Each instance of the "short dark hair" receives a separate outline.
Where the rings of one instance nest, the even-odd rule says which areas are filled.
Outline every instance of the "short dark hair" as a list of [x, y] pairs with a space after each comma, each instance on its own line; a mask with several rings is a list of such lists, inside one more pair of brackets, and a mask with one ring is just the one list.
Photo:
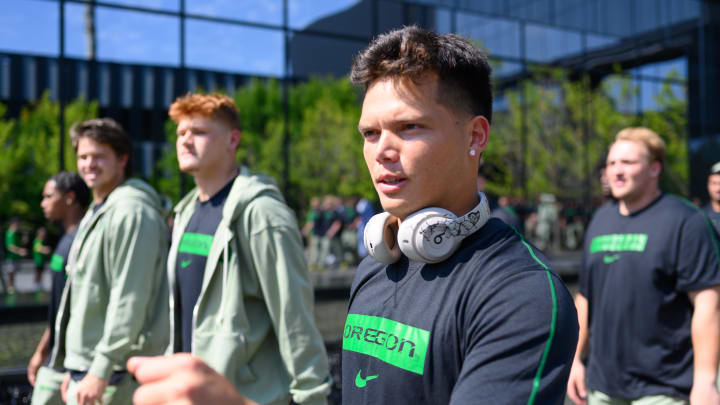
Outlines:
[[125, 168], [125, 178], [131, 176], [131, 168], [132, 146], [130, 138], [119, 123], [110, 118], [97, 118], [75, 123], [70, 129], [70, 136], [74, 150], [77, 151], [79, 141], [83, 138], [88, 138], [96, 142], [108, 145], [114, 151], [117, 156], [127, 156], [128, 158]]
[[357, 55], [353, 62], [350, 79], [353, 84], [367, 88], [378, 79], [387, 77], [394, 78], [407, 77], [416, 82], [430, 72], [438, 75], [438, 102], [455, 110], [483, 116], [490, 122], [492, 114], [492, 90], [490, 78], [491, 69], [485, 52], [460, 36], [453, 34], [438, 34], [412, 25], [379, 36], [373, 40], [367, 48]]
[[61, 171], [51, 177], [49, 180], [54, 182], [54, 188], [63, 193], [74, 192], [77, 202], [83, 207], [87, 207], [90, 202], [90, 191], [89, 189], [83, 180], [77, 173], [73, 172]]

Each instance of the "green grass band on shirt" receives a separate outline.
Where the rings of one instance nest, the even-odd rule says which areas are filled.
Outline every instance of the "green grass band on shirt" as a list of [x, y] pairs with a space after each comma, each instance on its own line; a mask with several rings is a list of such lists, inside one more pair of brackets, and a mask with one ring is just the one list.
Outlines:
[[535, 377], [534, 377], [532, 390], [528, 400], [527, 405], [533, 405], [540, 388], [541, 377], [547, 361], [556, 329], [558, 306], [556, 292], [550, 271], [547, 265], [538, 259], [531, 247], [517, 231], [514, 232], [520, 237], [522, 242], [528, 250], [533, 259], [544, 268], [548, 279], [552, 300], [552, 315], [549, 334]]

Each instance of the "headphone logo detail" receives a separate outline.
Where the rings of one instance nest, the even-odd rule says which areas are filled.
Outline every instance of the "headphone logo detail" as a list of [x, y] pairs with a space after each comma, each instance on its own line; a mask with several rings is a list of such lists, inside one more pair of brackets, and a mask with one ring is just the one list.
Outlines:
[[457, 220], [448, 223], [444, 222], [431, 224], [421, 231], [420, 232], [426, 241], [431, 241], [437, 245], [441, 244], [446, 239], [458, 237], [464, 237], [470, 234], [476, 229], [476, 225], [484, 218], [485, 218], [490, 214], [483, 216], [480, 211], [485, 207], [481, 205], [480, 210], [470, 212]]

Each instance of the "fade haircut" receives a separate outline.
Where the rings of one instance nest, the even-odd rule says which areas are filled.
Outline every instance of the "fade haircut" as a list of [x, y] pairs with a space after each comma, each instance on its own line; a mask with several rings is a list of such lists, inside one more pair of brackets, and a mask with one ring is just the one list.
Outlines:
[[110, 118], [96, 118], [73, 124], [69, 131], [72, 145], [76, 153], [80, 139], [87, 138], [99, 143], [107, 145], [112, 149], [117, 156], [127, 156], [127, 162], [124, 173], [126, 179], [131, 176], [131, 168], [132, 146], [130, 138], [119, 123]]
[[204, 94], [195, 94], [189, 93], [184, 96], [177, 98], [175, 102], [170, 106], [169, 113], [170, 118], [177, 124], [185, 117], [196, 115], [221, 121], [233, 129], [241, 130], [241, 126], [238, 112], [233, 99], [225, 95], [216, 93]]
[[656, 132], [644, 127], [630, 127], [622, 130], [616, 135], [615, 142], [620, 141], [631, 141], [643, 144], [646, 148], [648, 152], [648, 159], [650, 163], [658, 161], [663, 169], [665, 165], [666, 153], [666, 144]]
[[54, 188], [64, 194], [72, 191], [75, 195], [76, 201], [82, 208], [87, 207], [90, 202], [90, 191], [85, 183], [79, 175], [75, 172], [61, 171], [51, 177], [49, 181], [54, 182]]
[[350, 77], [351, 82], [366, 89], [375, 81], [382, 78], [390, 78], [394, 79], [406, 77], [417, 83], [428, 74], [436, 74], [438, 79], [437, 102], [457, 112], [464, 112], [473, 116], [482, 115], [490, 122], [492, 113], [492, 90], [490, 78], [491, 69], [486, 53], [466, 40], [454, 34], [439, 34], [413, 26], [401, 28], [376, 37], [365, 50], [358, 54], [354, 60]]

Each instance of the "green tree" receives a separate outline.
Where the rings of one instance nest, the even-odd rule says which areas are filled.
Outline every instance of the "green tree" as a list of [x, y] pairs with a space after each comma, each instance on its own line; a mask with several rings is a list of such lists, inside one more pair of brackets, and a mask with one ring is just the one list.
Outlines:
[[[0, 206], [6, 207], [4, 213], [9, 216], [16, 215], [33, 222], [42, 221], [42, 214], [39, 206], [42, 188], [46, 180], [59, 170], [60, 131], [58, 122], [59, 104], [50, 100], [49, 93], [45, 92], [41, 98], [23, 108], [18, 119], [9, 119], [5, 118], [6, 108], [0, 104]], [[65, 111], [66, 122], [71, 123], [97, 116], [97, 103], [78, 99], [68, 105]], [[75, 156], [68, 136], [63, 136], [62, 140], [65, 144], [65, 169], [75, 170]]]

